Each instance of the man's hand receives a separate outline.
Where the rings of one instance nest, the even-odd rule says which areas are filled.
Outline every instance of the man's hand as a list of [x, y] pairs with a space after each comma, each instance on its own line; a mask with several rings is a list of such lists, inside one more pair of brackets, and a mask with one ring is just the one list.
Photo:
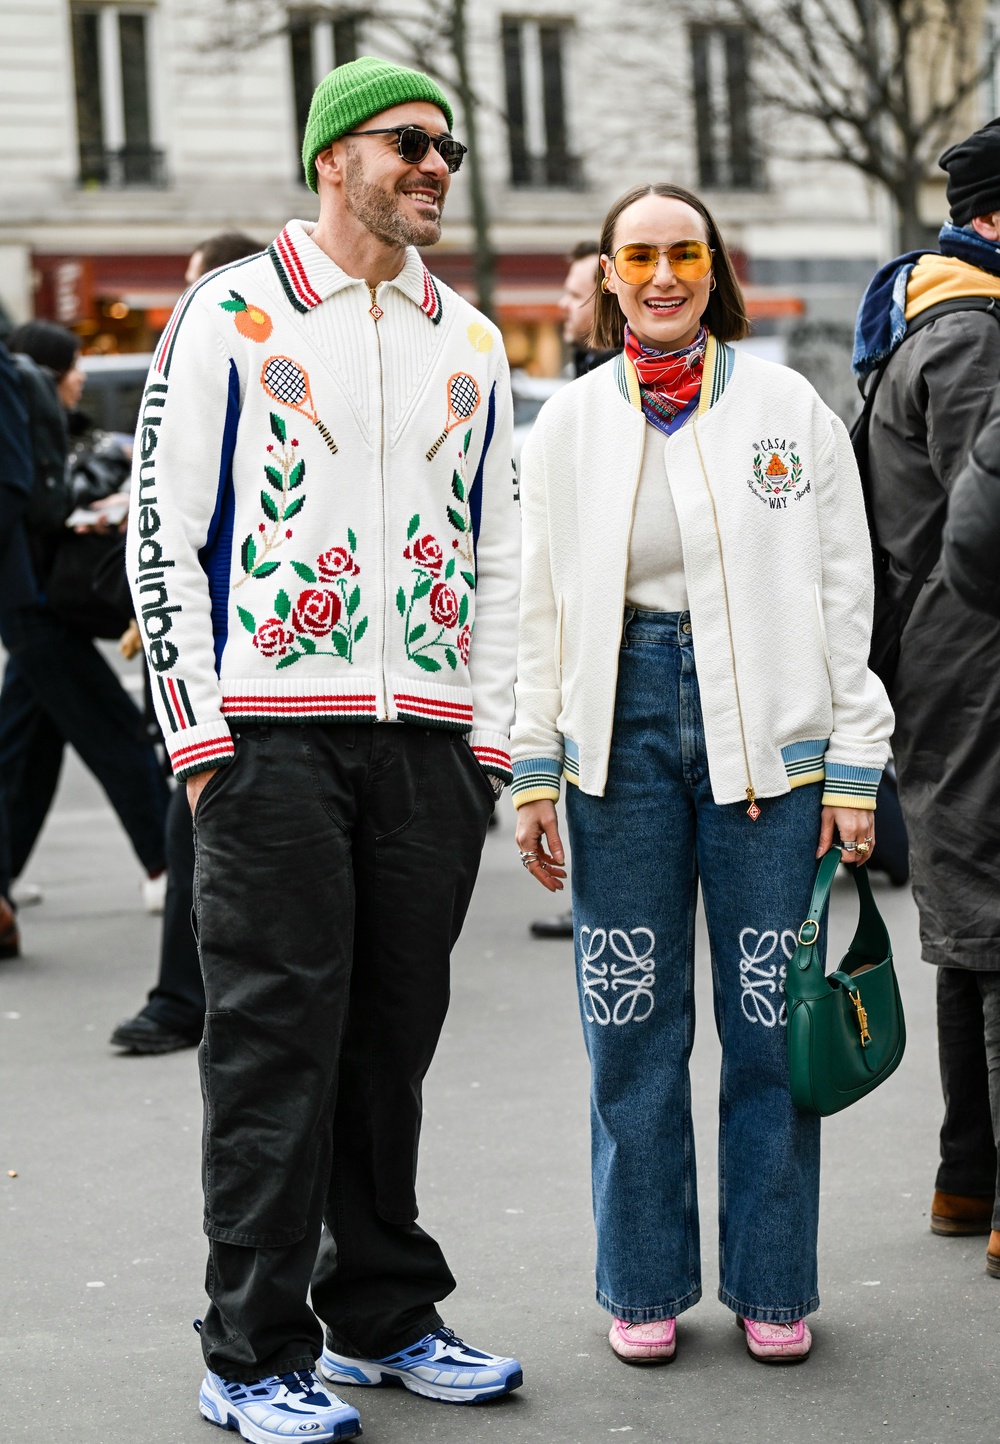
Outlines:
[[[522, 862], [534, 878], [550, 891], [562, 890], [565, 877], [564, 852], [559, 833], [555, 805], [549, 800], [540, 800], [524, 804], [517, 813], [516, 843], [522, 854]], [[550, 851], [546, 853], [546, 842]]]
[[190, 809], [193, 817], [200, 796], [211, 777], [220, 769], [212, 768], [190, 775], [186, 780], [186, 794]]

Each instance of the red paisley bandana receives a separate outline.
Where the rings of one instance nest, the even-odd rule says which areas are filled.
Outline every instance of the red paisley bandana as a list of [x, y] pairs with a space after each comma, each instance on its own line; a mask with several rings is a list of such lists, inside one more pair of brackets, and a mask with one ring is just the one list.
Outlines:
[[689, 408], [698, 395], [701, 387], [708, 330], [703, 325], [691, 345], [681, 350], [669, 352], [650, 349], [641, 344], [626, 325], [624, 329], [624, 345], [626, 353], [635, 366], [639, 381], [643, 413], [650, 423], [668, 434], [676, 428], [674, 424], [678, 417]]

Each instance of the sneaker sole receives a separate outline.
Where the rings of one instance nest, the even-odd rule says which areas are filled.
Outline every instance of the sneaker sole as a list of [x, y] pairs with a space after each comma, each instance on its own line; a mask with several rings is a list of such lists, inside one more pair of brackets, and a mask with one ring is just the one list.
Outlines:
[[676, 1344], [674, 1348], [670, 1353], [665, 1353], [644, 1357], [630, 1357], [621, 1353], [612, 1346], [612, 1352], [617, 1359], [626, 1365], [641, 1367], [664, 1367], [674, 1362], [677, 1356]]
[[995, 1255], [988, 1252], [986, 1256], [986, 1271], [989, 1276], [996, 1278], [1000, 1278], [1000, 1256]]
[[980, 1222], [972, 1220], [955, 1220], [942, 1216], [931, 1214], [930, 1229], [933, 1234], [940, 1236], [987, 1236], [992, 1232], [991, 1221], [987, 1219]]
[[417, 1395], [438, 1401], [459, 1404], [479, 1404], [502, 1396], [522, 1387], [524, 1373], [519, 1368], [498, 1384], [487, 1386], [475, 1394], [468, 1389], [438, 1385], [416, 1378], [405, 1371], [351, 1363], [334, 1371], [320, 1361], [315, 1368], [318, 1376], [330, 1386], [401, 1387]]
[[[252, 1444], [287, 1444], [287, 1436], [280, 1436], [260, 1428], [248, 1420], [231, 1411], [228, 1405], [216, 1400], [215, 1396], [207, 1393], [203, 1385], [199, 1394], [199, 1409], [202, 1416], [209, 1422], [228, 1431], [234, 1431]], [[361, 1437], [363, 1432], [360, 1422], [346, 1420], [333, 1427], [333, 1432], [317, 1433], [310, 1436], [320, 1444], [329, 1444], [333, 1441], [348, 1440]]]

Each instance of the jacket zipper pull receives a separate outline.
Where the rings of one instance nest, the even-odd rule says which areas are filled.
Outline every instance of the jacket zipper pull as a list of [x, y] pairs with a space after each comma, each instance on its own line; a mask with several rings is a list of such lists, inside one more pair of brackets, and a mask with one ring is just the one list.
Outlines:
[[382, 318], [384, 312], [377, 302], [377, 292], [375, 287], [369, 285], [368, 289], [371, 297], [372, 304], [369, 309], [369, 313], [376, 323]]
[[747, 799], [750, 805], [747, 810], [747, 814], [754, 823], [761, 816], [761, 809], [757, 804], [755, 798], [755, 789], [751, 786], [747, 786], [746, 791]]

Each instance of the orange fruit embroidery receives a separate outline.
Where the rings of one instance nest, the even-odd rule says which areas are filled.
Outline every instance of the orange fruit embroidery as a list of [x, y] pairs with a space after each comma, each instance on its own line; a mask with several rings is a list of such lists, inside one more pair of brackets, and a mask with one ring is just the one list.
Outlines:
[[259, 307], [247, 303], [245, 299], [234, 291], [230, 289], [230, 300], [219, 303], [220, 308], [232, 314], [236, 327], [240, 334], [251, 340], [263, 342], [269, 338], [273, 330], [273, 323], [269, 315]]
[[770, 478], [781, 478], [787, 476], [788, 472], [777, 453], [772, 453], [771, 460], [766, 470], [766, 476]]

